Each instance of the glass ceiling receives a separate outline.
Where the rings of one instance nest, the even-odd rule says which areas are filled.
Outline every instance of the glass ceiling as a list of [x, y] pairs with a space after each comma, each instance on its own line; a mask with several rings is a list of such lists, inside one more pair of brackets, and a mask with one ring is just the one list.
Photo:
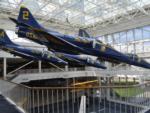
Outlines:
[[14, 14], [15, 12], [17, 15], [20, 6], [23, 5], [29, 8], [34, 15], [43, 19], [44, 21], [45, 22], [53, 20], [53, 21], [57, 21], [62, 23], [66, 23], [72, 26], [85, 27], [93, 26], [97, 24], [98, 23], [105, 23], [110, 20], [114, 21], [113, 22], [113, 23], [117, 23], [121, 18], [117, 18], [119, 17], [131, 19], [137, 13], [134, 13], [134, 15], [130, 15], [131, 11], [135, 11], [133, 12], [140, 11], [144, 13], [142, 14], [147, 14], [149, 13], [144, 9], [150, 5], [150, 0], [0, 0], [0, 10], [7, 10]]

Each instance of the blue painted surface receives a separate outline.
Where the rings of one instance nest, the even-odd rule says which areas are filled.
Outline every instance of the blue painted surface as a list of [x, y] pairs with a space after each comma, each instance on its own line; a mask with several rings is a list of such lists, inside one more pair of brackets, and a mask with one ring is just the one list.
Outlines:
[[150, 113], [150, 110], [146, 112], [146, 113]]
[[0, 97], [0, 113], [23, 113], [21, 112], [17, 109], [15, 105], [10, 104], [1, 94]]
[[48, 62], [57, 63], [58, 63], [66, 65], [68, 63], [55, 56], [54, 55], [52, 52], [46, 51], [42, 51], [35, 49], [26, 48], [22, 46], [16, 44], [11, 41], [7, 35], [4, 30], [0, 29], [0, 48], [3, 50], [18, 56], [20, 56], [24, 58], [35, 60], [40, 60]]
[[82, 53], [90, 55], [96, 56], [103, 59], [104, 60], [112, 62], [114, 61], [123, 62], [128, 64], [146, 68], [150, 69], [150, 64], [147, 62], [141, 59], [137, 58], [133, 58], [116, 50], [109, 46], [99, 41], [95, 38], [91, 37], [87, 38], [88, 37], [83, 37], [77, 36], [79, 37], [66, 35], [50, 30], [45, 28], [38, 24], [38, 23], [31, 13], [27, 8], [21, 6], [19, 16], [18, 15], [18, 20], [12, 19], [17, 25], [18, 30], [17, 32], [19, 36], [27, 38], [32, 40], [40, 44], [46, 45], [47, 47], [57, 51], [60, 52], [64, 52], [70, 54], [80, 54]]

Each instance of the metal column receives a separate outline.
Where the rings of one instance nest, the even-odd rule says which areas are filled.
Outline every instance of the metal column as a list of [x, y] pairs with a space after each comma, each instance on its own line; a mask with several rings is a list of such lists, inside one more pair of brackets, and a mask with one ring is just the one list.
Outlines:
[[[107, 86], [111, 85], [110, 84], [110, 76], [112, 75], [108, 74], [107, 73], [107, 77], [105, 77]], [[110, 97], [110, 88], [107, 88], [106, 91], [107, 98], [109, 101]], [[111, 69], [111, 63], [106, 62], [106, 65], [109, 72]]]
[[3, 58], [3, 76], [4, 80], [6, 80], [7, 70], [7, 58], [5, 58], [7, 57]]
[[41, 66], [42, 62], [40, 61], [38, 61], [38, 65], [39, 73], [43, 72], [42, 71], [41, 68], [42, 70]]
[[65, 67], [65, 71], [69, 71], [69, 68], [67, 64]]

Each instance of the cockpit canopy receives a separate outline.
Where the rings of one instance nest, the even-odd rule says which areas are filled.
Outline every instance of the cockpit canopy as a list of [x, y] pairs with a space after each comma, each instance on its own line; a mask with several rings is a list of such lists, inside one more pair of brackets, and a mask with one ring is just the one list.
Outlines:
[[125, 55], [129, 56], [132, 60], [140, 62], [144, 60], [143, 59], [139, 57], [137, 56], [139, 55], [129, 53]]

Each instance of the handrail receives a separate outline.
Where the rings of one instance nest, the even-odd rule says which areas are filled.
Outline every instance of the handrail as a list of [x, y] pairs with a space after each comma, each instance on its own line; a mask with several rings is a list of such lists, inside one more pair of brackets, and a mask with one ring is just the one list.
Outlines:
[[113, 85], [99, 86], [85, 87], [73, 87], [75, 86], [69, 87], [30, 87], [25, 85], [12, 82], [7, 80], [2, 80], [7, 82], [10, 83], [15, 84], [22, 87], [30, 89], [91, 89], [106, 88], [125, 88], [138, 87], [138, 86], [150, 84], [150, 82], [146, 82], [141, 84], [131, 85], [118, 85], [120, 86]]
[[[56, 104], [65, 108], [61, 109], [65, 112], [63, 113], [70, 113], [63, 110], [66, 109], [71, 109], [70, 104], [73, 108], [77, 106], [80, 98], [84, 93], [87, 99], [88, 100], [86, 100], [90, 107], [94, 107], [91, 109], [95, 109], [96, 105], [100, 105], [102, 104], [107, 107], [110, 107], [109, 109], [111, 109], [110, 105], [116, 102], [115, 105], [119, 104], [122, 105], [118, 107], [121, 107], [124, 103], [124, 107], [128, 110], [128, 106], [131, 106], [133, 110], [134, 109], [138, 111], [140, 111], [150, 106], [149, 104], [150, 100], [150, 97], [145, 93], [150, 92], [149, 86], [150, 82], [146, 82], [142, 84], [130, 85], [110, 85], [110, 84], [103, 86], [85, 87], [30, 87], [20, 84], [15, 83], [5, 80], [0, 80], [0, 88], [1, 94], [9, 98], [22, 108], [28, 113], [41, 113], [38, 111], [42, 108], [43, 109], [52, 110], [48, 113], [52, 112], [54, 113], [58, 111], [54, 108]], [[130, 95], [130, 90], [134, 90], [136, 95]], [[90, 100], [94, 102], [95, 103], [90, 103], [89, 99]], [[50, 105], [53, 107], [47, 106], [45, 105]], [[119, 90], [120, 94], [117, 94]], [[107, 104], [108, 102], [109, 106], [107, 106], [106, 102]], [[122, 109], [120, 108], [114, 108], [117, 109]], [[134, 113], [139, 113], [137, 112], [131, 112]], [[120, 93], [123, 91], [125, 93]], [[145, 86], [146, 87], [141, 87], [141, 86]], [[69, 97], [70, 98], [72, 99], [70, 101]], [[124, 112], [128, 113], [128, 111]], [[108, 113], [112, 113], [114, 112], [110, 112]], [[99, 93], [96, 92], [99, 91]], [[143, 104], [144, 101], [144, 106]]]
[[113, 85], [99, 86], [85, 87], [73, 87], [75, 86], [69, 87], [29, 87], [32, 89], [92, 89], [105, 88], [129, 88], [138, 87], [142, 85], [146, 85], [149, 84], [150, 86], [150, 82], [145, 82], [145, 83], [133, 85], [121, 85], [117, 86]]
[[31, 87], [21, 84], [20, 84], [6, 80], [2, 79], [2, 80], [7, 82], [13, 84], [23, 87], [29, 89], [31, 89]]
[[33, 87], [30, 89], [93, 89], [106, 88], [126, 88], [139, 87], [137, 86], [100, 86], [96, 87]]

